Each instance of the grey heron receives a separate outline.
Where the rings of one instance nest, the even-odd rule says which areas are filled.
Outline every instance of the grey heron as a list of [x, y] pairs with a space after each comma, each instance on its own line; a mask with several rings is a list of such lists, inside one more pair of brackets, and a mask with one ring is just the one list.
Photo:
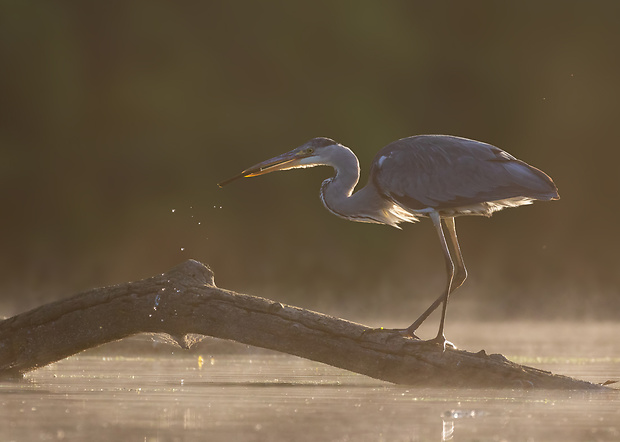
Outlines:
[[400, 330], [406, 336], [417, 338], [415, 332], [424, 320], [442, 303], [442, 308], [438, 334], [432, 341], [445, 348], [446, 344], [453, 345], [444, 338], [444, 325], [449, 295], [464, 283], [467, 273], [458, 241], [454, 217], [466, 215], [490, 216], [499, 210], [531, 203], [535, 200], [559, 200], [558, 190], [549, 175], [490, 144], [459, 137], [443, 135], [420, 135], [405, 138], [392, 142], [379, 151], [372, 162], [368, 183], [353, 194], [360, 177], [359, 160], [349, 148], [328, 138], [317, 137], [288, 152], [257, 164], [217, 185], [221, 187], [239, 178], [257, 176], [277, 171], [318, 166], [331, 166], [335, 171], [335, 175], [323, 181], [320, 192], [322, 202], [331, 213], [351, 221], [383, 224], [399, 228], [400, 223], [417, 221], [421, 217], [429, 217], [433, 223], [439, 238], [445, 260], [447, 281], [444, 291], [428, 309], [406, 329]]

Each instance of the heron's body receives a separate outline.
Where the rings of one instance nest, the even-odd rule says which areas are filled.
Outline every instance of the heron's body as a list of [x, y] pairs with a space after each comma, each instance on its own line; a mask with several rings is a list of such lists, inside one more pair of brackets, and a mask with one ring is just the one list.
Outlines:
[[529, 204], [535, 200], [551, 200], [560, 198], [552, 180], [546, 174], [492, 145], [463, 138], [441, 135], [421, 135], [401, 139], [389, 144], [379, 151], [372, 162], [368, 184], [354, 193], [360, 173], [357, 157], [350, 149], [327, 138], [315, 138], [296, 149], [261, 163], [224, 182], [220, 186], [240, 177], [261, 175], [273, 171], [324, 165], [334, 167], [335, 175], [324, 181], [321, 187], [321, 199], [328, 210], [338, 216], [352, 221], [384, 224], [396, 227], [401, 223], [417, 221], [419, 217], [427, 216], [431, 218], [439, 235], [446, 262], [448, 281], [445, 292], [405, 332], [411, 336], [426, 317], [443, 301], [443, 311], [437, 341], [445, 344], [443, 329], [448, 295], [462, 284], [467, 275], [456, 236], [454, 217], [465, 215], [489, 215], [503, 208]]
[[489, 216], [494, 212], [501, 209], [530, 203], [534, 200], [547, 200], [559, 197], [555, 186], [547, 175], [498, 148], [488, 144], [457, 137], [434, 135], [421, 135], [398, 140], [381, 149], [372, 162], [369, 181], [365, 187], [353, 194], [353, 190], [359, 179], [359, 165], [353, 152], [344, 147], [331, 165], [336, 171], [336, 176], [325, 180], [321, 188], [321, 197], [324, 204], [332, 213], [353, 221], [379, 223], [395, 226], [402, 222], [416, 221], [419, 216], [427, 216], [434, 211], [442, 216], [479, 215]]

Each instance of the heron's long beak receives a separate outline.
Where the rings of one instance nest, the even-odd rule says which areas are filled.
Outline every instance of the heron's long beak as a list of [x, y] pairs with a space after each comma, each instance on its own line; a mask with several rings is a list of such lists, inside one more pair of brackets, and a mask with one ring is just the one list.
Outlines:
[[262, 162], [257, 164], [230, 178], [217, 184], [220, 188], [240, 178], [257, 176], [281, 170], [283, 170], [295, 167], [304, 156], [300, 154], [297, 150], [294, 150]]

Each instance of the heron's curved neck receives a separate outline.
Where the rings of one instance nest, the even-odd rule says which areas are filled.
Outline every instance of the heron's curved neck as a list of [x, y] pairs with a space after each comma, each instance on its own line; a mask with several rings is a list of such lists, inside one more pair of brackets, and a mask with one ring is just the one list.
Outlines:
[[360, 175], [360, 171], [358, 159], [350, 149], [343, 147], [331, 160], [328, 165], [334, 168], [336, 173], [335, 176], [324, 181], [321, 188], [321, 198], [323, 203], [328, 210], [337, 216], [354, 221], [369, 222], [378, 222], [372, 213], [368, 213], [362, 208], [374, 206], [366, 203], [368, 199], [374, 199], [375, 195], [371, 195], [369, 191], [369, 185], [354, 193], [352, 193], [359, 180]]

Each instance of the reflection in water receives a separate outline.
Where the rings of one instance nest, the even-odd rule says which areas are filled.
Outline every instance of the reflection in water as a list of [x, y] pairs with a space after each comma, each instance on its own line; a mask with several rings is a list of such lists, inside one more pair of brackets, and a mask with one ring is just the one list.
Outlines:
[[[135, 350], [116, 345], [85, 353], [31, 373], [23, 382], [0, 382], [0, 440], [81, 440], [214, 441], [237, 440], [304, 441], [329, 440], [382, 441], [473, 440], [612, 441], [620, 439], [620, 398], [617, 391], [601, 393], [504, 390], [454, 390], [413, 388], [394, 385], [301, 359], [214, 340], [205, 340], [199, 354], [161, 346], [138, 357], [120, 355], [135, 354]], [[516, 355], [530, 365], [599, 382], [620, 377], [620, 342], [600, 342], [601, 354], [590, 344], [590, 354], [580, 351], [571, 358], [566, 349], [554, 356], [546, 351], [531, 354], [509, 345], [506, 354]], [[620, 328], [618, 324], [607, 340], [616, 341]], [[580, 342], [573, 342], [573, 348], [580, 348]], [[496, 334], [497, 341], [509, 342]]]
[[459, 419], [472, 418], [483, 416], [486, 414], [484, 411], [478, 410], [451, 410], [443, 413], [442, 416], [442, 442], [452, 440], [454, 433], [455, 425], [454, 421]]
[[447, 441], [452, 440], [454, 431], [454, 420], [452, 419], [447, 419], [449, 420], [442, 419], [442, 441]]

